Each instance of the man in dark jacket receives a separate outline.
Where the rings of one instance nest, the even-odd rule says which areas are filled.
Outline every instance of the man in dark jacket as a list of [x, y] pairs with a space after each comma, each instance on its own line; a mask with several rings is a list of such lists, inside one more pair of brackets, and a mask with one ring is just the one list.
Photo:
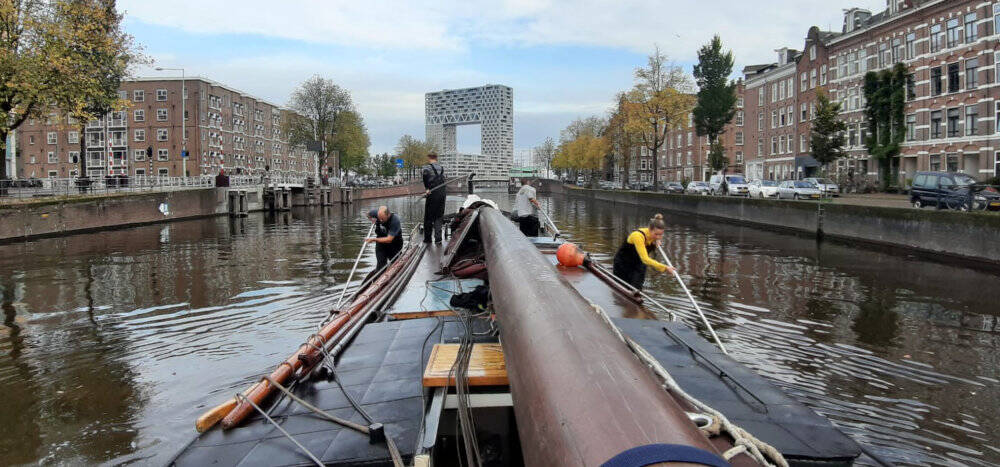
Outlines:
[[422, 178], [425, 189], [426, 198], [424, 216], [424, 243], [430, 243], [433, 235], [434, 242], [441, 242], [442, 238], [441, 225], [444, 212], [446, 196], [446, 187], [441, 186], [445, 181], [444, 170], [438, 162], [438, 155], [432, 152], [427, 155], [428, 163], [422, 170]]
[[375, 242], [376, 246], [375, 250], [377, 263], [376, 270], [380, 270], [388, 264], [402, 249], [404, 244], [403, 239], [400, 219], [395, 213], [391, 213], [386, 206], [380, 206], [379, 208], [368, 211], [367, 216], [371, 222], [376, 223], [375, 236], [367, 238], [366, 242], [370, 243]]

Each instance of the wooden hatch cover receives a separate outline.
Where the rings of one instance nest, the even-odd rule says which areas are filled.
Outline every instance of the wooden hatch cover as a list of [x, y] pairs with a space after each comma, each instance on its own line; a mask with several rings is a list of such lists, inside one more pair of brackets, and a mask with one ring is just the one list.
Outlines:
[[[473, 345], [467, 374], [470, 386], [508, 386], [508, 379], [502, 347], [499, 343], [477, 343]], [[454, 375], [451, 375], [460, 344], [436, 344], [433, 349], [423, 375], [423, 387], [440, 387], [451, 386], [455, 384]]]

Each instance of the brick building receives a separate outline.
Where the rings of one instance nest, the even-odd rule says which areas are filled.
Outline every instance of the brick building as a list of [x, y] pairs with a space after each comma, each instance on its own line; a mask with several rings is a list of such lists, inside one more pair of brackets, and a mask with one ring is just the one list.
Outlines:
[[[661, 150], [660, 179], [666, 181], [707, 181], [713, 173], [707, 162], [710, 149], [707, 137], [697, 137], [691, 115], [682, 129], [669, 131], [664, 146]], [[737, 96], [736, 110], [733, 119], [720, 136], [729, 164], [726, 173], [744, 173], [745, 148], [747, 135], [746, 130], [745, 87], [742, 79], [737, 82], [736, 92]]]
[[[131, 104], [127, 109], [88, 123], [81, 136], [78, 123], [55, 111], [44, 118], [29, 120], [17, 130], [18, 163], [15, 178], [74, 177], [80, 173], [80, 137], [84, 140], [88, 175], [94, 177], [109, 175], [148, 176], [182, 176], [184, 164], [181, 155], [185, 142], [182, 133], [181, 78], [139, 78], [123, 82], [119, 94]], [[299, 146], [292, 146], [282, 128], [290, 114], [289, 110], [208, 79], [194, 77], [186, 79], [186, 147], [189, 155], [186, 164], [188, 176], [215, 175], [223, 168], [229, 173], [259, 175], [269, 168], [271, 175], [296, 177], [316, 176], [317, 172], [317, 154]]]
[[867, 132], [864, 117], [863, 77], [866, 72], [890, 68], [896, 63], [904, 63], [911, 74], [912, 82], [907, 86], [906, 119], [907, 133], [900, 157], [893, 162], [892, 172], [896, 182], [903, 185], [918, 170], [946, 170], [963, 172], [980, 179], [995, 176], [1000, 168], [1000, 139], [997, 129], [997, 114], [1000, 109], [1000, 90], [997, 78], [1000, 67], [997, 50], [1000, 28], [1000, 2], [961, 0], [891, 0], [885, 11], [874, 15], [864, 10], [857, 9], [847, 12], [843, 34], [830, 41], [830, 93], [843, 107], [843, 117], [849, 125], [848, 140], [851, 149], [849, 158], [837, 162], [838, 170], [878, 176], [878, 163], [869, 158], [861, 140]]

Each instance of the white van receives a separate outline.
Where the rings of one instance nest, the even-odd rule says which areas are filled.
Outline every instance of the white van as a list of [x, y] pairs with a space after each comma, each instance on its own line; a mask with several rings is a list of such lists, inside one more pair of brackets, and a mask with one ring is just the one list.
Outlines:
[[[738, 174], [732, 175], [725, 175], [717, 174], [711, 176], [709, 183], [711, 193], [715, 195], [730, 196], [749, 196], [749, 190], [748, 183], [744, 177]], [[726, 184], [726, 188], [724, 192], [722, 187], [723, 177], [725, 177]]]

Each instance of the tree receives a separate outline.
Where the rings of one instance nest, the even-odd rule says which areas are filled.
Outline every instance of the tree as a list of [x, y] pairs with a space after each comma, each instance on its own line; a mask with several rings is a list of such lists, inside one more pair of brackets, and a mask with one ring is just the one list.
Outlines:
[[557, 147], [554, 141], [551, 137], [547, 137], [540, 145], [534, 148], [534, 153], [535, 163], [546, 168], [546, 176], [548, 176], [551, 171], [552, 161], [555, 156], [557, 151]]
[[906, 134], [905, 119], [905, 96], [908, 73], [904, 64], [897, 63], [892, 69], [866, 73], [864, 80], [863, 91], [866, 100], [865, 115], [869, 130], [865, 143], [869, 153], [879, 162], [883, 190], [887, 189], [894, 178], [894, 166], [898, 170], [898, 164], [892, 164], [900, 152]]
[[608, 129], [607, 134], [609, 139], [610, 151], [613, 156], [613, 161], [622, 167], [622, 186], [628, 186], [631, 160], [634, 149], [642, 144], [641, 134], [635, 131], [629, 124], [629, 116], [637, 109], [632, 109], [636, 104], [629, 101], [626, 93], [619, 93], [617, 97], [617, 105], [608, 120]]
[[423, 141], [415, 138], [407, 134], [402, 136], [399, 141], [396, 149], [398, 156], [404, 160], [404, 167], [407, 171], [409, 177], [412, 178], [416, 169], [425, 163], [427, 154], [437, 150], [436, 146], [430, 141]]
[[[5, 148], [8, 134], [29, 118], [39, 117], [58, 108], [63, 113], [83, 120], [101, 116], [125, 104], [117, 99], [118, 87], [132, 65], [143, 60], [130, 35], [124, 33], [121, 27], [122, 16], [116, 10], [114, 0], [6, 0], [0, 3], [0, 41], [3, 45], [3, 53], [0, 57], [0, 143], [0, 154]], [[7, 178], [5, 164], [0, 164], [0, 178]], [[85, 164], [85, 153], [81, 151], [81, 161]]]
[[382, 153], [384, 154], [377, 155], [370, 159], [371, 171], [377, 175], [383, 177], [392, 177], [396, 175], [397, 170], [394, 158], [387, 153]]
[[810, 139], [811, 151], [814, 158], [825, 167], [840, 158], [845, 156], [846, 152], [844, 148], [845, 142], [844, 134], [847, 130], [847, 124], [839, 118], [840, 104], [829, 99], [825, 92], [817, 90], [817, 99], [816, 116], [812, 125]]
[[605, 131], [606, 123], [603, 119], [595, 116], [584, 118], [578, 118], [572, 122], [560, 132], [560, 143], [552, 164], [555, 168], [569, 171], [572, 177], [576, 177], [581, 170], [600, 168], [600, 163], [595, 167], [591, 167], [591, 161], [585, 161], [587, 154], [586, 146], [590, 143], [588, 139], [585, 143], [580, 142], [586, 137], [593, 138], [600, 138]]
[[352, 170], [357, 171], [366, 165], [370, 140], [363, 120], [359, 113], [354, 110], [345, 110], [338, 115], [334, 121], [333, 130], [328, 148], [338, 159], [338, 165], [344, 170]]
[[709, 165], [715, 171], [722, 171], [728, 164], [728, 160], [725, 156], [725, 151], [718, 139], [736, 113], [736, 83], [728, 79], [732, 72], [734, 59], [731, 51], [723, 52], [720, 36], [715, 35], [711, 41], [698, 51], [698, 64], [694, 65], [693, 73], [698, 86], [697, 103], [693, 111], [693, 120], [697, 135], [707, 136], [712, 145], [709, 157]]
[[[349, 111], [355, 111], [349, 92], [328, 79], [315, 75], [302, 83], [293, 92], [288, 106], [300, 115], [300, 117], [287, 119], [288, 128], [285, 129], [292, 145], [303, 145], [308, 142], [318, 142], [325, 143], [317, 158], [320, 167], [328, 164], [329, 155], [333, 153], [334, 137], [338, 117]], [[334, 161], [339, 175], [342, 168], [338, 161]]]
[[689, 94], [691, 87], [690, 80], [680, 67], [668, 64], [667, 59], [657, 46], [653, 54], [649, 55], [647, 66], [637, 68], [635, 72], [636, 84], [627, 94], [628, 101], [635, 105], [628, 106], [629, 111], [628, 126], [630, 130], [640, 135], [640, 141], [652, 154], [654, 186], [658, 186], [659, 150], [665, 142], [667, 132], [672, 129], [679, 129], [684, 121], [689, 116], [694, 105], [694, 97]]

